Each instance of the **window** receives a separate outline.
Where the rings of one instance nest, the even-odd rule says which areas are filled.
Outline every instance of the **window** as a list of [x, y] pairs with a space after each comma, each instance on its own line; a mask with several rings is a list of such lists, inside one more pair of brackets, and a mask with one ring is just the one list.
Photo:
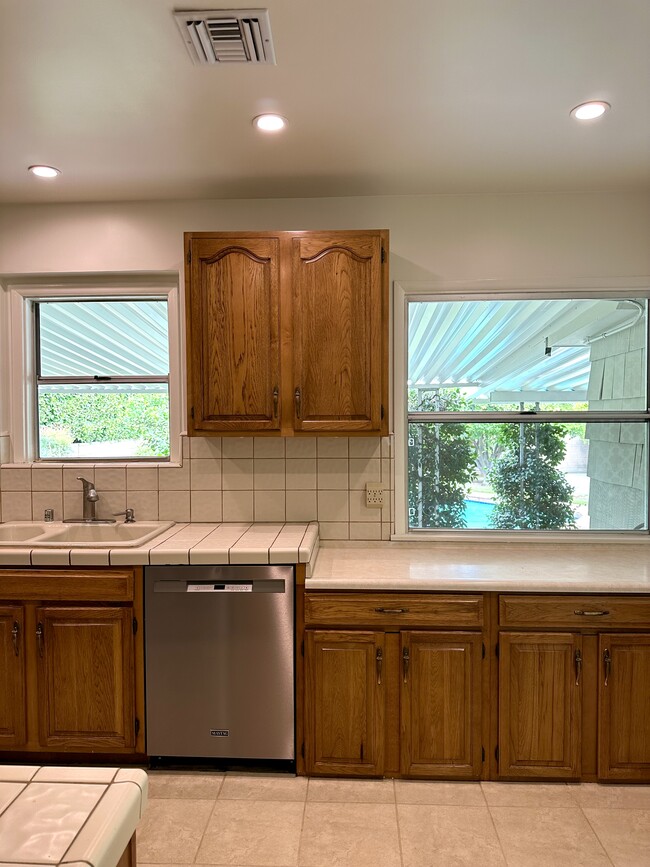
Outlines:
[[407, 296], [404, 301], [406, 343], [404, 397], [404, 525], [410, 531], [436, 530], [529, 531], [648, 531], [648, 321], [646, 292], [633, 291], [543, 297]]
[[55, 285], [9, 285], [10, 359], [9, 399], [14, 461], [35, 460], [64, 462], [141, 461], [178, 461], [180, 457], [180, 331], [177, 282], [171, 274], [142, 277], [104, 276], [64, 279]]

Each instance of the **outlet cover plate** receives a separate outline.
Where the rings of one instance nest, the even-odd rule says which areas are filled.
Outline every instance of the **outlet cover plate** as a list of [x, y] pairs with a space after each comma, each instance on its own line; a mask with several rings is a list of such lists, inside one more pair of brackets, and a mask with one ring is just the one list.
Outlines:
[[384, 508], [384, 498], [385, 492], [383, 483], [366, 483], [366, 506], [369, 508]]

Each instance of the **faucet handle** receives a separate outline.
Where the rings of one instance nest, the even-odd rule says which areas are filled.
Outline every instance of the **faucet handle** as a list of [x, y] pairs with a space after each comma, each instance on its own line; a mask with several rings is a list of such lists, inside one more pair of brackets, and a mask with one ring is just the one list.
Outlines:
[[121, 516], [125, 516], [125, 523], [135, 523], [136, 521], [135, 516], [134, 509], [130, 508], [126, 508], [125, 510], [117, 513], [112, 513], [116, 517]]

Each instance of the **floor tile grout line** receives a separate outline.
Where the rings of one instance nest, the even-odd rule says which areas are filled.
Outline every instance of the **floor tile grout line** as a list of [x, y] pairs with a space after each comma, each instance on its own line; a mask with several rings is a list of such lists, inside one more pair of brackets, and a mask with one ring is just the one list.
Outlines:
[[[218, 796], [219, 792], [215, 795], [213, 806], [209, 814], [201, 835], [200, 839], [192, 860], [192, 864], [198, 863], [196, 860], [200, 851], [208, 826], [216, 810], [218, 801]], [[225, 773], [222, 777], [221, 783], [219, 787], [220, 792], [225, 777]]]
[[508, 858], [501, 838], [498, 831], [490, 805], [485, 798], [486, 805], [491, 824], [494, 830], [499, 847], [503, 857], [504, 863], [508, 867], [517, 867], [517, 865], [510, 862]]
[[402, 838], [399, 820], [399, 812], [397, 800], [397, 795], [394, 777], [392, 781], [393, 785], [394, 805], [396, 823], [398, 848], [401, 867], [405, 867], [403, 850], [402, 845]]
[[604, 852], [606, 857], [612, 866], [614, 865], [614, 861], [609, 852], [607, 848], [601, 839], [596, 829], [583, 809], [579, 804], [580, 811]]

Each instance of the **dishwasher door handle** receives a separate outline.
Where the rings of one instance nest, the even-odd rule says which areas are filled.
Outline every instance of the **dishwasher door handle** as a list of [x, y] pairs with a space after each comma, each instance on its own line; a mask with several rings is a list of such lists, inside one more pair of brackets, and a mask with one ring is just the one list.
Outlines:
[[230, 580], [218, 581], [158, 580], [153, 582], [153, 593], [163, 593], [185, 594], [194, 593], [218, 593], [222, 594], [233, 593], [284, 593], [286, 589], [284, 580], [273, 579], [273, 580], [236, 581]]

